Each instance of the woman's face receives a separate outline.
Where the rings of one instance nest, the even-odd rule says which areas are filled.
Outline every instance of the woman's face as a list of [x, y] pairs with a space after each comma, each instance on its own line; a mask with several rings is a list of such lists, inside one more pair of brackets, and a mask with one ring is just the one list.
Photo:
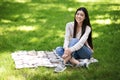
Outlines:
[[84, 21], [85, 17], [85, 15], [83, 11], [81, 10], [77, 11], [77, 12], [75, 16], [75, 20], [76, 18], [77, 23], [82, 23]]

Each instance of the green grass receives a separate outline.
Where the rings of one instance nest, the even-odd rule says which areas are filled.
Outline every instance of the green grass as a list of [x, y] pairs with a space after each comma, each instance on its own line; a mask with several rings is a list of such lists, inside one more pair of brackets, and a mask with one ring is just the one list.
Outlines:
[[[95, 0], [90, 1], [88, 0], [85, 0], [89, 2], [79, 2], [79, 0], [1, 0], [0, 3], [0, 80], [119, 80], [120, 78], [120, 71], [119, 73], [120, 67], [120, 53], [120, 48], [119, 50], [120, 44], [120, 36], [119, 38], [120, 32], [120, 1], [118, 0], [97, 0], [95, 3]], [[62, 45], [64, 40], [65, 27], [66, 23], [73, 20], [75, 10], [80, 6], [84, 6], [88, 9], [93, 29], [93, 41], [95, 50], [94, 51], [94, 57], [98, 59], [100, 63], [91, 64], [89, 70], [84, 69], [80, 68], [74, 68], [68, 67], [64, 72], [56, 74], [57, 73], [53, 73], [54, 68], [50, 68], [40, 67], [32, 69], [15, 69], [15, 66], [11, 56], [11, 53], [15, 51], [22, 50], [48, 50], [50, 51], [56, 47]]]

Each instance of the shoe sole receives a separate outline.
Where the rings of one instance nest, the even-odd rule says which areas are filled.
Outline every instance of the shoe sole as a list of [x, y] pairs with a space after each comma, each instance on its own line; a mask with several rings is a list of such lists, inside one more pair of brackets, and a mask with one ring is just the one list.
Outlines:
[[59, 72], [63, 72], [66, 68], [66, 66], [63, 70], [59, 71], [54, 70], [54, 72], [58, 73]]

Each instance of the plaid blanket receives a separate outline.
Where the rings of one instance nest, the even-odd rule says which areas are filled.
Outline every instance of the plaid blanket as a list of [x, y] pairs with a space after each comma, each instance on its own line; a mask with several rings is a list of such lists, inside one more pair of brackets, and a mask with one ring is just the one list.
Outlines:
[[[34, 68], [39, 66], [52, 67], [56, 67], [59, 63], [61, 59], [61, 57], [60, 57], [53, 51], [38, 51], [33, 50], [29, 51], [17, 51], [12, 53], [11, 56], [12, 54], [12, 59], [14, 60], [15, 66], [16, 69], [25, 68]], [[94, 62], [98, 62], [98, 60], [93, 58], [92, 58], [88, 61], [92, 63]], [[82, 61], [87, 61], [85, 60], [79, 60]]]

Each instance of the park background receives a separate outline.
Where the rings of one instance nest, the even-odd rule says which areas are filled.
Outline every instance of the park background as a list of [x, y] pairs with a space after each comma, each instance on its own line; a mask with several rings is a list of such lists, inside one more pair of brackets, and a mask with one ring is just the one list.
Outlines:
[[[0, 80], [120, 80], [120, 48], [119, 50], [120, 44], [120, 1], [118, 0], [0, 0]], [[25, 69], [18, 69], [20, 70], [15, 69], [15, 65], [13, 59], [12, 61], [11, 53], [15, 51], [24, 50], [34, 50], [38, 51], [45, 50], [50, 51], [54, 49], [58, 46], [62, 46], [64, 40], [65, 26], [67, 22], [73, 21], [74, 17], [74, 14], [77, 8], [82, 7], [82, 6], [87, 8], [90, 17], [91, 23], [93, 29], [93, 33], [92, 38], [93, 36], [94, 52], [94, 57], [99, 60], [99, 62], [94, 64], [91, 64], [89, 69], [87, 70], [83, 68], [74, 68], [68, 67], [64, 72], [60, 73], [53, 73], [54, 68], [50, 68], [40, 67], [32, 69], [27, 68]]]

